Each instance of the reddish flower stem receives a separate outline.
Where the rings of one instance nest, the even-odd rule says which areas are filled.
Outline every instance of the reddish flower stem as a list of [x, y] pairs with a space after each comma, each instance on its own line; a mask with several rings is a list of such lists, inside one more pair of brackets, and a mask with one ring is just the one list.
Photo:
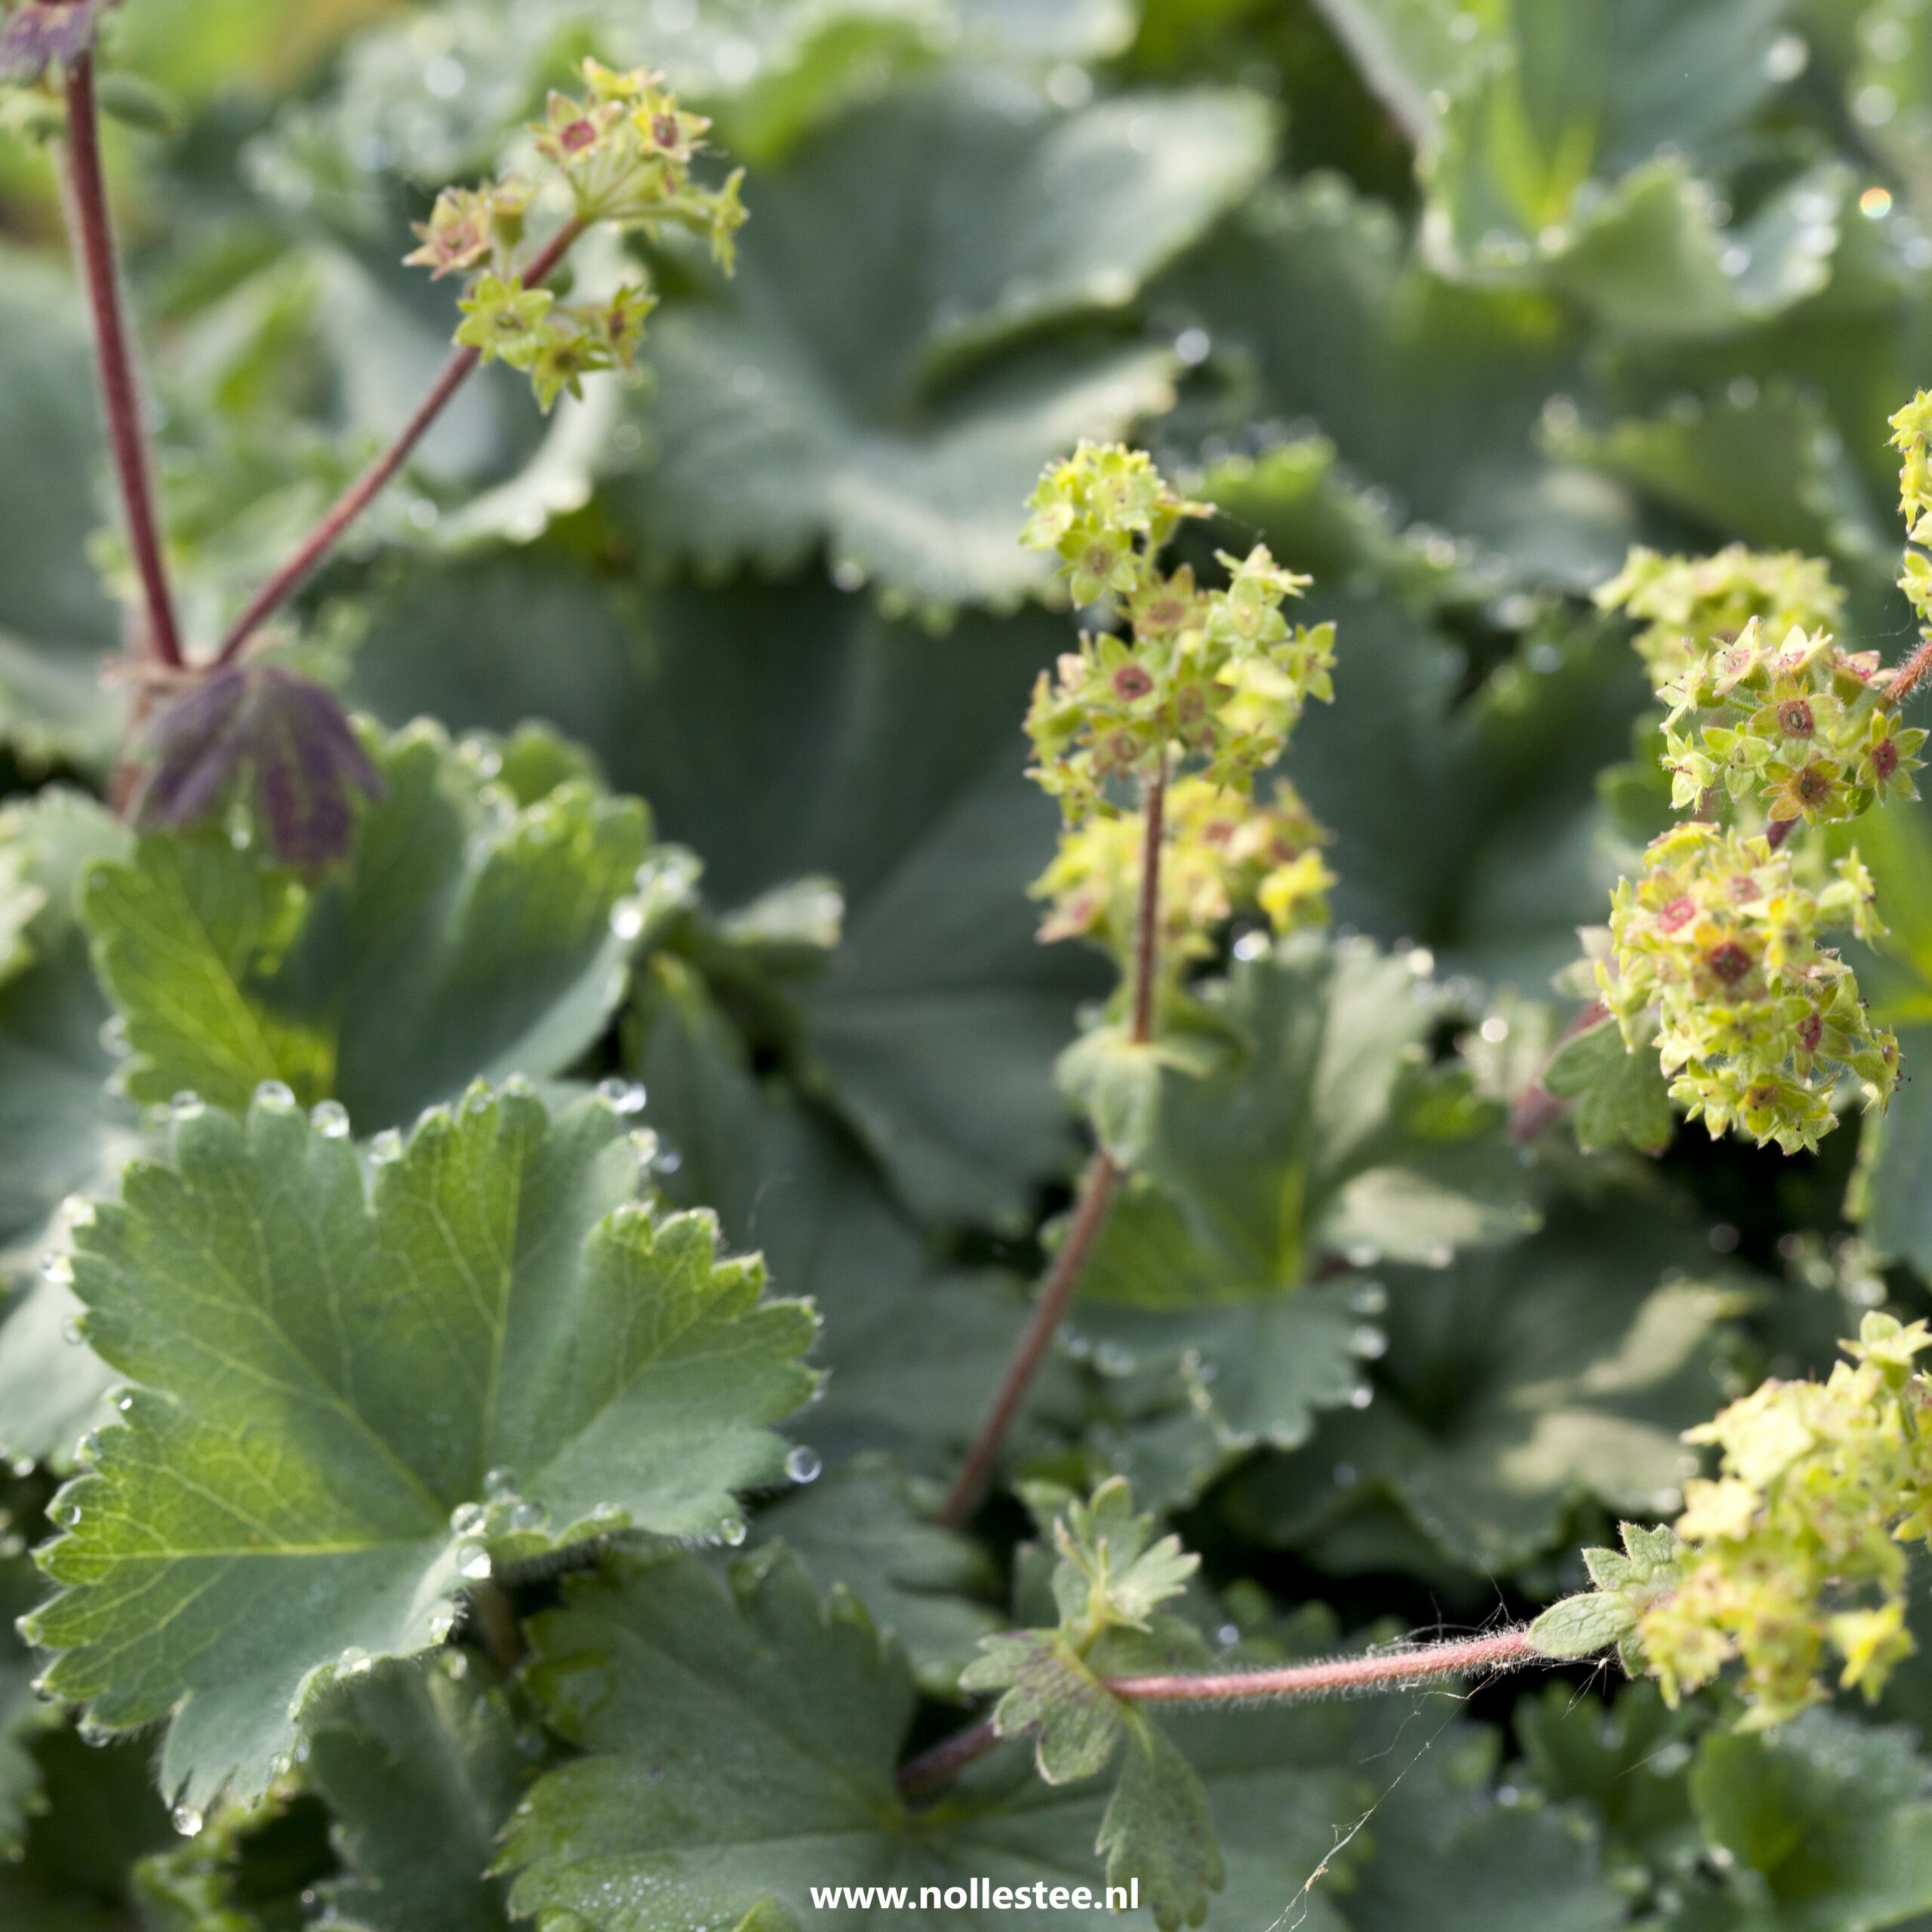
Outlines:
[[1932, 636], [1928, 636], [1893, 675], [1883, 694], [1883, 702], [1889, 707], [1897, 707], [1932, 671]]
[[[480, 361], [479, 351], [466, 346], [454, 351], [423, 401], [390, 445], [348, 489], [247, 606], [223, 638], [214, 661], [218, 666], [233, 660], [257, 628], [321, 562], [348, 528], [398, 472]], [[522, 272], [524, 286], [534, 288], [548, 278], [583, 231], [584, 223], [574, 217], [563, 226]]]
[[[1146, 1703], [1215, 1703], [1282, 1701], [1345, 1691], [1393, 1688], [1438, 1678], [1505, 1670], [1540, 1657], [1524, 1626], [1517, 1626], [1481, 1637], [1459, 1639], [1275, 1668], [1209, 1674], [1139, 1676], [1106, 1679], [1106, 1687], [1118, 1697]], [[898, 1774], [899, 1790], [907, 1798], [924, 1795], [1003, 1742], [989, 1718], [952, 1736], [909, 1762]]]
[[[937, 1518], [946, 1527], [958, 1527], [977, 1506], [1007, 1432], [1047, 1354], [1106, 1219], [1121, 1172], [1116, 1162], [1103, 1149], [1096, 1151], [1083, 1175], [1070, 1226], [989, 1412], [974, 1438]], [[1142, 872], [1136, 912], [1130, 998], [1130, 1040], [1140, 1045], [1152, 1037], [1158, 971], [1160, 903], [1168, 771], [1164, 754], [1160, 768], [1146, 785]]]
[[955, 1528], [967, 1518], [977, 1504], [1008, 1428], [1031, 1386], [1069, 1303], [1109, 1210], [1121, 1171], [1105, 1151], [1096, 1151], [1083, 1176], [1071, 1225], [997, 1394], [939, 1511], [937, 1521]]
[[146, 653], [171, 668], [183, 665], [183, 651], [160, 538], [102, 168], [92, 54], [84, 51], [70, 61], [66, 77], [69, 217], [92, 315], [100, 383], [108, 437], [146, 611]]
[[1795, 818], [1772, 820], [1767, 826], [1765, 835], [1769, 848], [1774, 851], [1779, 849], [1796, 829], [1800, 821]]

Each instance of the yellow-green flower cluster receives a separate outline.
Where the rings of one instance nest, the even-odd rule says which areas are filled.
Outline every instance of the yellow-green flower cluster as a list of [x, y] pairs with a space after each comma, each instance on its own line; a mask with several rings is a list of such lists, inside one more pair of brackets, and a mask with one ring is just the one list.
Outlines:
[[1903, 457], [1900, 475], [1900, 507], [1907, 528], [1908, 546], [1899, 583], [1929, 634], [1932, 635], [1932, 559], [1924, 546], [1932, 546], [1932, 453], [1928, 453], [1928, 436], [1932, 435], [1932, 392], [1922, 391], [1890, 419], [1893, 445]]
[[1219, 557], [1230, 579], [1224, 589], [1201, 590], [1189, 568], [1164, 572], [1159, 554], [1184, 519], [1211, 513], [1172, 492], [1143, 453], [1084, 443], [1072, 458], [1050, 467], [1034, 495], [1023, 542], [1055, 554], [1075, 602], [1108, 604], [1124, 629], [1082, 639], [1037, 686], [1027, 721], [1037, 758], [1034, 775], [1075, 825], [1120, 808], [1122, 790], [1180, 760], [1224, 789], [1244, 789], [1279, 753], [1307, 700], [1332, 698], [1333, 626], [1291, 626], [1281, 607], [1309, 581], [1281, 568], [1262, 545], [1243, 558]]
[[1720, 788], [1734, 801], [1755, 801], [1772, 823], [1802, 820], [1807, 824], [1848, 821], [1891, 796], [1917, 797], [1910, 774], [1921, 767], [1925, 731], [1903, 727], [1886, 700], [1877, 652], [1847, 653], [1827, 632], [1792, 629], [1776, 641], [1754, 617], [1734, 641], [1694, 658], [1659, 692], [1672, 707], [1666, 721], [1666, 768], [1672, 775], [1674, 804], [1694, 809]]
[[1842, 615], [1843, 597], [1823, 561], [1790, 552], [1761, 554], [1734, 544], [1706, 558], [1666, 557], [1641, 546], [1632, 551], [1622, 571], [1598, 590], [1595, 599], [1600, 608], [1625, 611], [1644, 625], [1633, 641], [1657, 688], [1681, 676], [1715, 645], [1733, 641], [1754, 620], [1774, 638], [1782, 638], [1792, 629], [1836, 632]]
[[1834, 1124], [1829, 1096], [1843, 1072], [1862, 1081], [1866, 1106], [1884, 1106], [1897, 1081], [1896, 1036], [1869, 1020], [1854, 974], [1820, 939], [1838, 928], [1867, 938], [1878, 934], [1871, 879], [1854, 853], [1838, 860], [1828, 884], [1815, 892], [1800, 881], [1789, 851], [1774, 850], [1767, 838], [1690, 820], [1652, 842], [1641, 879], [1620, 881], [1614, 897], [1610, 937], [1614, 955], [1595, 962], [1598, 989], [1633, 1051], [1656, 1045], [1675, 1100], [1716, 1137], [1734, 1126], [1761, 1144], [1774, 1140], [1788, 1152], [1814, 1146]]
[[[633, 368], [645, 320], [657, 301], [644, 281], [629, 282], [601, 303], [561, 302], [550, 289], [528, 287], [515, 264], [535, 189], [513, 175], [481, 187], [446, 189], [417, 233], [420, 245], [406, 260], [430, 269], [435, 277], [459, 272], [477, 276], [459, 305], [464, 317], [456, 342], [530, 374], [539, 402], [547, 411], [565, 390], [580, 395], [583, 377], [598, 370]], [[689, 171], [710, 123], [680, 109], [657, 76], [643, 70], [620, 74], [588, 60], [583, 67], [589, 91], [583, 99], [552, 93], [544, 121], [534, 128], [537, 150], [568, 189], [578, 227], [607, 223], [623, 231], [674, 226], [709, 235], [714, 257], [729, 271], [736, 232], [744, 220], [739, 170], [718, 190], [696, 184]]]
[[1932, 1387], [1914, 1361], [1932, 1342], [1925, 1325], [1875, 1312], [1864, 1318], [1860, 1339], [1825, 1383], [1770, 1381], [1685, 1438], [1721, 1451], [1718, 1476], [1687, 1485], [1675, 1581], [1651, 1595], [1635, 1620], [1634, 1647], [1672, 1701], [1740, 1660], [1752, 1708], [1745, 1722], [1761, 1726], [1786, 1719], [1825, 1694], [1823, 1675], [1835, 1669], [1839, 1684], [1876, 1696], [1891, 1667], [1914, 1647], [1903, 1627], [1908, 1544], [1932, 1534]]
[[[1290, 783], [1278, 781], [1269, 804], [1198, 776], [1171, 784], [1166, 799], [1161, 876], [1161, 960], [1171, 974], [1211, 951], [1212, 931], [1237, 912], [1259, 907], [1278, 933], [1327, 921], [1327, 894], [1335, 882], [1319, 849], [1328, 838]], [[1131, 956], [1144, 854], [1144, 834], [1137, 818], [1100, 814], [1065, 835], [1053, 864], [1032, 889], [1052, 905], [1040, 932], [1044, 940], [1091, 936], [1103, 941], [1123, 962]]]

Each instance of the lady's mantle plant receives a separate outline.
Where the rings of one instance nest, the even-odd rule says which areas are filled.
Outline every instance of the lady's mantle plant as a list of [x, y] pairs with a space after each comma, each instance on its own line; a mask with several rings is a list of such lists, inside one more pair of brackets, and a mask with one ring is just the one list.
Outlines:
[[[159, 1730], [158, 1785], [183, 1838], [133, 1881], [156, 1926], [488, 1927], [534, 1918], [547, 1932], [774, 1932], [828, 1885], [1134, 1885], [1162, 1929], [1284, 1915], [1326, 1874], [1368, 1875], [1349, 1821], [1390, 1797], [1401, 1734], [1356, 1713], [1289, 1708], [1616, 1647], [1675, 1705], [1737, 1664], [1746, 1727], [1767, 1730], [1841, 1685], [1876, 1696], [1909, 1653], [1907, 1546], [1928, 1536], [1924, 1324], [1872, 1312], [1828, 1380], [1774, 1379], [1686, 1438], [1718, 1453], [1678, 1498], [1654, 1475], [1638, 1498], [1675, 1524], [1584, 1554], [1595, 1587], [1530, 1624], [1328, 1654], [1320, 1616], [1284, 1619], [1254, 1586], [1212, 1582], [1135, 1496], [1223, 1502], [1233, 1470], [1287, 1472], [1295, 1509], [1339, 1428], [1366, 1446], [1383, 1516], [1355, 1547], [1374, 1571], [1404, 1506], [1438, 1545], [1621, 1501], [1612, 1453], [1674, 1471], [1678, 1398], [1657, 1392], [1706, 1350], [1723, 1296], [1673, 1276], [1581, 1367], [1536, 1353], [1564, 1323], [1473, 1321], [1509, 1426], [1515, 1406], [1561, 1443], [1507, 1443], [1486, 1489], [1443, 1444], [1457, 1374], [1389, 1362], [1389, 1298], [1480, 1308], [1482, 1250], [1574, 1240], [1557, 1158], [1533, 1168], [1509, 1146], [1511, 1024], [1432, 980], [1430, 961], [1329, 940], [1334, 841], [1281, 769], [1310, 703], [1330, 704], [1337, 627], [1291, 609], [1315, 586], [1275, 554], [1393, 543], [1367, 502], [1337, 491], [1328, 457], [1229, 471], [1289, 534], [1213, 549], [1215, 509], [1169, 483], [1147, 454], [1057, 429], [1020, 540], [1051, 563], [1053, 602], [1080, 613], [1025, 715], [1033, 777], [1060, 804], [1058, 851], [1035, 884], [1047, 940], [1082, 938], [1109, 956], [1119, 983], [1063, 1056], [1094, 1144], [1024, 1324], [932, 1264], [878, 1177], [856, 1157], [799, 986], [825, 964], [829, 894], [709, 913], [689, 856], [574, 746], [353, 719], [309, 672], [269, 655], [271, 622], [398, 474], [472, 372], [499, 361], [527, 375], [544, 411], [633, 371], [664, 284], [730, 272], [742, 174], [714, 180], [710, 124], [651, 72], [585, 62], [526, 131], [533, 171], [442, 189], [408, 260], [455, 284], [453, 352], [427, 397], [377, 460], [213, 637], [183, 626], [153, 491], [96, 131], [94, 0], [32, 0], [0, 29], [0, 61], [58, 130], [138, 602], [119, 768], [105, 804], [77, 793], [10, 813], [0, 831], [0, 994], [108, 1041], [73, 1083], [84, 1149], [58, 1186], [36, 1173], [10, 1236], [48, 1252], [31, 1331], [72, 1331], [29, 1458], [63, 1476], [32, 1574], [0, 1552], [0, 1586], [38, 1657], [0, 1672], [0, 1838], [12, 1832], [59, 1708], [95, 1743]], [[1845, 602], [1822, 566], [1731, 549], [1694, 563], [1639, 552], [1601, 595], [1644, 625], [1675, 808], [1592, 958], [1601, 1009], [1548, 1069], [1606, 1119], [1658, 1066], [1690, 1118], [1792, 1151], [1815, 1149], [1849, 1097], [1881, 1112], [1901, 1076], [1893, 1032], [1872, 1018], [1834, 935], [1877, 939], [1874, 884], [1838, 828], [1911, 795], [1925, 737], [1900, 706], [1931, 666], [1838, 642]], [[915, 1466], [819, 1452], [777, 1432], [851, 1371], [875, 1406], [928, 1324], [962, 1379], [1005, 1352], [953, 1441], [931, 1417]], [[1431, 1857], [1564, 1853], [1564, 1829], [1539, 1810], [1465, 1802], [1453, 1764], [1432, 1799]], [[1903, 584], [1932, 639], [1932, 395], [1894, 419], [1911, 546]], [[333, 1834], [318, 1882], [258, 1912], [265, 1847], [325, 1808]], [[984, 1599], [1003, 1484], [1030, 1515], [1008, 1606]], [[567, 260], [593, 229], [625, 244], [622, 278], [594, 298], [565, 283]], [[754, 1236], [825, 1292], [820, 1312], [734, 1251]], [[904, 1275], [862, 1309], [849, 1282], [884, 1254]], [[1418, 600], [1458, 565], [1404, 559]]]

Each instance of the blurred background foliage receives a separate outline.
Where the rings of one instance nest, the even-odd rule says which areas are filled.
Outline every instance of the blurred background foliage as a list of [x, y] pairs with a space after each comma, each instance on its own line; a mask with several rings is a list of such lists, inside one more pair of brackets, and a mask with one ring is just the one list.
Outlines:
[[[1919, 0], [131, 0], [111, 29], [120, 109], [109, 157], [150, 366], [166, 518], [192, 635], [202, 644], [410, 407], [447, 342], [451, 298], [398, 266], [437, 188], [491, 171], [582, 54], [663, 68], [751, 171], [738, 277], [666, 245], [644, 383], [604, 380], [540, 420], [514, 377], [485, 371], [304, 601], [281, 648], [392, 725], [427, 713], [459, 732], [552, 723], [703, 863], [700, 900], [641, 971], [601, 1068], [643, 1078], [676, 1195], [705, 1202], [828, 1313], [824, 1484], [760, 1518], [893, 1623], [941, 1694], [979, 1633], [1020, 1518], [990, 1511], [977, 1549], [915, 1527], [920, 1483], [949, 1469], [1011, 1346], [1041, 1224], [1063, 1204], [1078, 1141], [1051, 1066], [1103, 980], [1094, 961], [1036, 944], [1026, 888], [1051, 851], [1055, 815], [1024, 783], [1019, 720], [1032, 679], [1067, 636], [1014, 537], [1040, 465], [1082, 435], [1136, 438], [1220, 511], [1207, 546], [1266, 540], [1340, 626], [1336, 703], [1303, 725], [1289, 768], [1334, 838], [1337, 918], [1401, 965], [1388, 1005], [1334, 1023], [1464, 1056], [1486, 1094], [1519, 1094], [1571, 1011], [1549, 984], [1665, 805], [1647, 770], [1647, 693], [1623, 634], [1588, 601], [1629, 547], [1792, 546], [1828, 558], [1847, 591], [1854, 641], [1897, 656], [1908, 638], [1884, 417], [1932, 376], [1932, 11]], [[1022, 1444], [1032, 1469], [1074, 1481], [1119, 1466], [1180, 1521], [1239, 1616], [1320, 1600], [1348, 1627], [1478, 1619], [1576, 1585], [1575, 1549], [1619, 1514], [1669, 1515], [1690, 1463], [1675, 1435], [1764, 1374], [1818, 1371], [1863, 1306], [1922, 1312], [1932, 1259], [1932, 1082], [1919, 1078], [1891, 1112], [1796, 1161], [1678, 1137], [1654, 1164], [1548, 1143], [1516, 1183], [1542, 1232], [1442, 1267], [1367, 1262], [1285, 1337], [1217, 1316], [1155, 1344], [1098, 1300], [1047, 1381]], [[1825, 1709], [1774, 1737], [1734, 1737], [1637, 1688], [1500, 1684], [1404, 1724], [1337, 1714], [1322, 1749], [1358, 1783], [1309, 1784], [1310, 1858], [1388, 1792], [1312, 1908], [1349, 1926], [1863, 1929], [1932, 1921], [1931, 1677], [1918, 1669], [1873, 1713]], [[0, 734], [9, 789], [103, 780], [122, 699], [97, 672], [119, 632], [88, 351], [32, 107], [16, 98], [0, 135]], [[10, 1927], [292, 1927], [324, 1912], [337, 1857], [319, 1799], [167, 1858], [136, 1746], [89, 1754], [38, 1714], [0, 1657], [0, 1834], [26, 1848], [0, 1882]], [[133, 1124], [51, 1130], [101, 1078], [92, 994], [46, 981], [66, 928], [0, 993], [0, 1207], [23, 1283], [51, 1200], [124, 1152]], [[1894, 808], [1860, 834], [1894, 931], [1862, 974], [1913, 1069], [1932, 1064], [1932, 807]], [[44, 1297], [24, 1285], [0, 1337], [23, 1534], [99, 1382], [72, 1374]], [[1310, 1383], [1238, 1404], [1214, 1377], [1272, 1348]]]

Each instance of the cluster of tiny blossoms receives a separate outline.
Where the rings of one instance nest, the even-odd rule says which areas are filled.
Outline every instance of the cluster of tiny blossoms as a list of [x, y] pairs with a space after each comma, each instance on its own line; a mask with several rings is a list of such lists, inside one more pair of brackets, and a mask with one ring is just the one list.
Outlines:
[[[1278, 932], [1327, 921], [1327, 894], [1336, 881], [1320, 852], [1327, 835], [1289, 783], [1277, 782], [1271, 802], [1265, 805], [1203, 777], [1189, 777], [1171, 783], [1167, 795], [1161, 881], [1161, 936], [1164, 955], [1177, 965], [1205, 956], [1212, 946], [1209, 935], [1239, 908], [1257, 905]], [[1141, 826], [1131, 817], [1100, 814], [1069, 832], [1033, 892], [1052, 903], [1040, 934], [1044, 940], [1097, 936], [1120, 956], [1130, 950], [1144, 856]]]
[[1717, 1446], [1721, 1457], [1718, 1477], [1687, 1485], [1673, 1574], [1647, 1591], [1634, 1625], [1633, 1648], [1671, 1700], [1709, 1681], [1734, 1660], [1742, 1663], [1752, 1726], [1777, 1723], [1824, 1695], [1823, 1678], [1835, 1653], [1839, 1684], [1875, 1697], [1892, 1666], [1914, 1648], [1904, 1627], [1909, 1543], [1932, 1537], [1932, 1386], [1914, 1362], [1932, 1340], [1925, 1325], [1875, 1313], [1865, 1317], [1860, 1339], [1825, 1383], [1770, 1380], [1686, 1438]]
[[[602, 303], [562, 302], [548, 288], [528, 286], [515, 265], [535, 188], [515, 175], [481, 187], [445, 189], [426, 222], [417, 226], [420, 245], [407, 260], [441, 276], [457, 272], [475, 276], [459, 305], [465, 317], [456, 341], [529, 374], [539, 401], [547, 410], [565, 389], [580, 395], [583, 377], [604, 368], [631, 368], [654, 297], [642, 280], [628, 283]], [[682, 110], [657, 76], [644, 69], [620, 73], [586, 60], [584, 98], [552, 93], [544, 121], [533, 127], [537, 151], [570, 192], [575, 229], [607, 223], [622, 232], [673, 226], [708, 235], [715, 257], [728, 270], [733, 262], [734, 237], [744, 218], [740, 170], [715, 190], [697, 184], [690, 171], [710, 124], [705, 117]]]
[[1759, 553], [1734, 544], [1705, 558], [1667, 557], [1641, 546], [1632, 551], [1623, 569], [1595, 593], [1599, 608], [1625, 612], [1643, 625], [1633, 641], [1657, 688], [1682, 675], [1703, 654], [1708, 640], [1733, 641], [1754, 620], [1774, 638], [1782, 638], [1792, 629], [1836, 632], [1841, 620], [1844, 599], [1823, 561], [1793, 552]]
[[1307, 701], [1332, 699], [1333, 625], [1291, 626], [1281, 607], [1309, 581], [1280, 567], [1263, 545], [1241, 558], [1220, 554], [1226, 586], [1204, 590], [1189, 567], [1164, 570], [1161, 555], [1184, 521], [1213, 513], [1171, 491], [1143, 453], [1084, 443], [1071, 459], [1050, 466], [1032, 500], [1023, 542], [1054, 554], [1075, 602], [1103, 607], [1120, 628], [1088, 635], [1038, 683], [1027, 720], [1038, 783], [1060, 803], [1068, 828], [1060, 856], [1035, 890], [1054, 903], [1043, 937], [1093, 934], [1125, 951], [1142, 856], [1129, 814], [1150, 782], [1172, 773], [1163, 857], [1164, 921], [1174, 946], [1163, 955], [1175, 964], [1204, 949], [1204, 930], [1243, 906], [1259, 903], [1279, 929], [1324, 918], [1330, 877], [1317, 850], [1324, 836], [1290, 787], [1278, 788], [1271, 805], [1252, 797], [1255, 775], [1278, 758]]
[[1633, 1051], [1656, 1046], [1675, 1100], [1716, 1137], [1733, 1128], [1791, 1152], [1814, 1146], [1833, 1124], [1829, 1095], [1842, 1069], [1862, 1080], [1868, 1105], [1884, 1106], [1898, 1078], [1897, 1044], [1890, 1030], [1870, 1023], [1851, 969], [1820, 940], [1821, 932], [1844, 926], [1864, 938], [1877, 933], [1870, 878], [1854, 853], [1838, 860], [1828, 883], [1816, 891], [1798, 881], [1793, 854], [1758, 836], [1693, 820], [1653, 841], [1641, 879], [1620, 881], [1614, 896], [1610, 934], [1613, 955], [1597, 961], [1599, 990]]
[[[1792, 842], [1801, 828], [1846, 823], [1894, 797], [1911, 798], [1927, 733], [1900, 724], [1895, 684], [1881, 671], [1877, 653], [1847, 651], [1833, 637], [1843, 601], [1820, 562], [1788, 553], [1760, 555], [1734, 547], [1699, 562], [1638, 551], [1598, 599], [1643, 621], [1636, 645], [1666, 706], [1665, 765], [1677, 808], [1697, 815], [1651, 844], [1643, 878], [1617, 888], [1609, 934], [1595, 958], [1596, 985], [1633, 1051], [1657, 1047], [1675, 1100], [1716, 1137], [1734, 1128], [1790, 1152], [1814, 1147], [1835, 1124], [1831, 1097], [1847, 1073], [1859, 1083], [1867, 1108], [1887, 1106], [1899, 1078], [1896, 1038], [1869, 1020], [1854, 975], [1823, 940], [1835, 928], [1868, 939], [1880, 933], [1870, 877], [1853, 851], [1832, 865]], [[1903, 494], [1913, 540], [1932, 531], [1926, 439], [1932, 399], [1923, 397], [1894, 420], [1906, 460]], [[1932, 612], [1932, 560], [1909, 549], [1903, 584], [1923, 612]]]

